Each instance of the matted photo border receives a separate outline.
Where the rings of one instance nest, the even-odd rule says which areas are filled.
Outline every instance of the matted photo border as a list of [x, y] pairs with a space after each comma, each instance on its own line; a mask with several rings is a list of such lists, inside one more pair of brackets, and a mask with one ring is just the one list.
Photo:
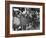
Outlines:
[[[35, 33], [42, 32], [42, 15], [43, 17], [42, 10], [42, 6], [40, 6], [34, 5], [36, 6], [32, 5], [22, 5], [14, 4], [10, 4], [10, 34], [14, 34], [25, 33]], [[22, 30], [20, 31], [13, 31], [12, 26], [14, 25], [12, 24], [13, 22], [12, 23], [13, 18], [12, 14], [15, 13], [12, 11], [12, 7], [21, 7], [25, 8], [23, 7], [30, 8], [35, 8], [33, 9], [37, 8], [35, 9], [39, 8], [40, 13], [39, 11], [40, 16], [39, 14], [40, 18], [40, 22], [39, 29], [40, 27], [39, 31], [36, 27], [37, 30], [29, 30], [25, 31], [27, 30], [23, 31]], [[13, 12], [14, 13], [12, 13], [12, 12]]]

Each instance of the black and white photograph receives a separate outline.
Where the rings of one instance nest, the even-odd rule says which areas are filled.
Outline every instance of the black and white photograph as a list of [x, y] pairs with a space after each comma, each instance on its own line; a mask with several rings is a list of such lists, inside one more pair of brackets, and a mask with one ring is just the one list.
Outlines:
[[13, 1], [7, 1], [5, 7], [6, 8], [5, 11], [6, 12], [5, 15], [5, 37], [16, 37], [27, 36], [31, 36], [40, 35], [44, 35], [45, 33], [45, 28], [44, 30], [45, 26], [45, 13], [44, 8], [45, 10], [44, 3], [39, 3], [31, 2], [27, 2]]
[[27, 30], [39, 30], [40, 28], [40, 8], [32, 8], [20, 7], [13, 7], [12, 9], [13, 13], [12, 14], [13, 18], [12, 22], [13, 20], [12, 24], [13, 22], [12, 28], [14, 31]]

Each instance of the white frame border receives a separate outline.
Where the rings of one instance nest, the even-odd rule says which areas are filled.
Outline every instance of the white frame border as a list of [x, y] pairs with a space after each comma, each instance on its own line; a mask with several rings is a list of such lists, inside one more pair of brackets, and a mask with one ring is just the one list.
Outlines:
[[[14, 4], [10, 4], [10, 34], [17, 34], [28, 33], [37, 33], [42, 32], [42, 17], [43, 19], [42, 14], [43, 16], [42, 8], [43, 10], [42, 6], [34, 5], [24, 5]], [[33, 8], [40, 8], [40, 30], [35, 30], [23, 31], [13, 31], [12, 28], [12, 21], [13, 17], [12, 16], [12, 7], [22, 7]]]

